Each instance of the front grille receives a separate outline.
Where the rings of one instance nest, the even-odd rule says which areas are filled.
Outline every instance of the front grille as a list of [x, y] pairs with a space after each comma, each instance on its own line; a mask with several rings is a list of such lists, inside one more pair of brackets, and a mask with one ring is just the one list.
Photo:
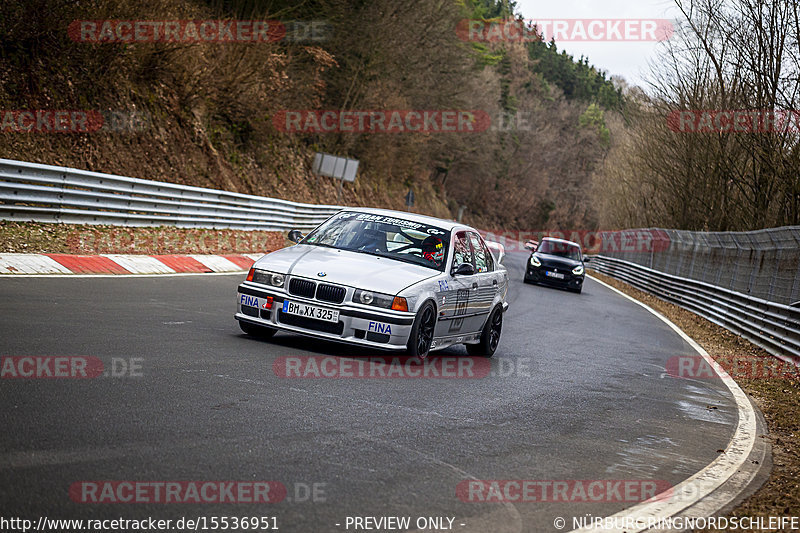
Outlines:
[[294, 278], [290, 280], [289, 287], [289, 294], [310, 298], [313, 298], [316, 290], [316, 283], [308, 280]]
[[345, 296], [345, 288], [326, 284], [321, 284], [317, 287], [316, 296], [318, 300], [334, 303], [343, 303]]
[[340, 321], [336, 323], [321, 321], [299, 316], [284, 313], [281, 311], [278, 312], [278, 317], [281, 323], [315, 331], [339, 335], [343, 333], [344, 324]]

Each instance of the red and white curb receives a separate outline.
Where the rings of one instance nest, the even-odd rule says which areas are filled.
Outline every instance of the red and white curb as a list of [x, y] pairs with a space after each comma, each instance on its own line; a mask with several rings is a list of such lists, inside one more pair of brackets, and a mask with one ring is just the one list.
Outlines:
[[30, 275], [41, 274], [45, 275], [62, 274], [66, 275], [75, 274], [90, 275], [95, 274], [108, 275], [151, 274], [214, 273], [243, 272], [247, 270], [264, 254], [207, 255], [132, 255], [112, 254], [90, 255], [48, 254], [0, 254], [0, 275]]

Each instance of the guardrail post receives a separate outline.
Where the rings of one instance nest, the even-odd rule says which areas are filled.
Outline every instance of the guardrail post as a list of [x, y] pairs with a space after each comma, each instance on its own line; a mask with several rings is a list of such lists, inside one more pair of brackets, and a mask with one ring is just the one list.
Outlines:
[[58, 199], [57, 209], [55, 217], [57, 223], [62, 222], [62, 214], [64, 207], [64, 196], [66, 188], [66, 184], [68, 172], [65, 171], [60, 174], [60, 181]]

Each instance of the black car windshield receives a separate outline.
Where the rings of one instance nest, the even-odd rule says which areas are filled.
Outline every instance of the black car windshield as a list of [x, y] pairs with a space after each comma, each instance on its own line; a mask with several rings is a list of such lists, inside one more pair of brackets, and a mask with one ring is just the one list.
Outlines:
[[567, 258], [576, 261], [581, 261], [581, 253], [580, 248], [576, 245], [558, 241], [543, 240], [536, 251], [539, 253], [553, 255]]
[[336, 215], [310, 233], [300, 244], [305, 244], [330, 247], [386, 257], [442, 271], [445, 267], [449, 245], [450, 232], [437, 227], [390, 216], [356, 212], [343, 212]]

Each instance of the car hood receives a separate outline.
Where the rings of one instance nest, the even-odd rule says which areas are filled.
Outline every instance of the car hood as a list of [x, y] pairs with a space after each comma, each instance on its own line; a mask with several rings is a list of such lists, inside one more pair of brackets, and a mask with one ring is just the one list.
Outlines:
[[[298, 244], [269, 254], [258, 260], [254, 266], [259, 269], [343, 285], [351, 286], [377, 292], [396, 294], [406, 287], [425, 279], [437, 276], [439, 272], [428, 268], [383, 257], [379, 257], [361, 253], [311, 245]], [[326, 273], [324, 277], [317, 275], [322, 272]]]
[[564, 257], [541, 253], [535, 253], [536, 257], [539, 259], [543, 266], [568, 269], [570, 270], [577, 266], [582, 264], [582, 262], [569, 259]]

